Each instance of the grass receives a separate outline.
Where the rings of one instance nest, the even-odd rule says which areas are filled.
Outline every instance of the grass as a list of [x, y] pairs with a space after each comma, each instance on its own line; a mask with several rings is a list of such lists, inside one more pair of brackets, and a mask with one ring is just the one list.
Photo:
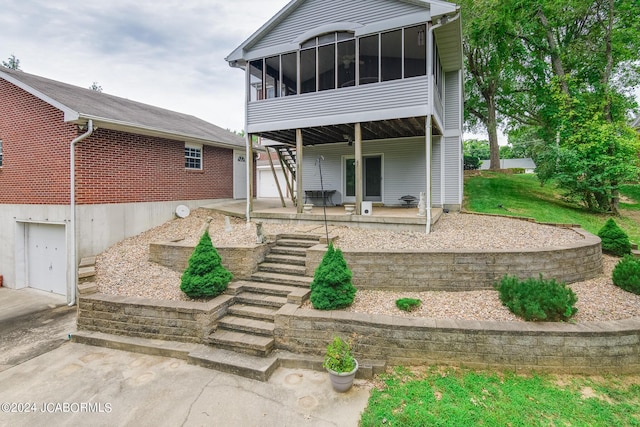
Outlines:
[[[591, 233], [596, 234], [611, 215], [589, 212], [581, 207], [563, 200], [562, 193], [552, 182], [542, 187], [534, 174], [510, 175], [491, 172], [484, 172], [475, 176], [467, 177], [465, 181], [465, 209], [469, 211], [533, 218], [540, 222], [563, 223], [578, 224]], [[621, 191], [623, 197], [620, 205], [621, 215], [614, 218], [617, 223], [629, 236], [632, 242], [640, 243], [640, 225], [637, 221], [640, 217], [640, 185], [623, 185]]]
[[429, 368], [421, 372], [413, 372], [405, 368], [399, 367], [389, 374], [382, 376], [380, 384], [372, 391], [368, 405], [361, 417], [360, 426], [514, 426], [640, 426], [640, 377], [634, 376], [580, 377], [572, 376], [556, 376], [543, 374], [529, 375], [517, 375], [513, 373], [496, 373], [447, 368]]

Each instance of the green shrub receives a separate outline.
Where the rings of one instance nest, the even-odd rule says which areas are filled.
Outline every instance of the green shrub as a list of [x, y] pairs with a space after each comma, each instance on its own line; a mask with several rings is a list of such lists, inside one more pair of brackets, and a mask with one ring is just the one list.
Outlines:
[[571, 318], [577, 311], [575, 305], [577, 298], [574, 292], [563, 283], [557, 283], [554, 279], [550, 280], [536, 279], [530, 278], [521, 282], [517, 277], [505, 275], [501, 281], [500, 285], [496, 285], [502, 303], [514, 314], [528, 320], [562, 321]]
[[421, 306], [421, 300], [417, 299], [409, 298], [402, 298], [397, 300], [396, 301], [396, 306], [401, 310], [409, 312]]
[[640, 294], [640, 260], [630, 255], [625, 255], [615, 266], [612, 273], [612, 279], [614, 284], [622, 289], [635, 294]]
[[340, 249], [334, 249], [333, 244], [329, 244], [328, 249], [323, 258], [320, 264], [315, 271], [314, 278], [310, 286], [311, 292], [310, 299], [314, 308], [322, 310], [330, 310], [343, 308], [352, 304], [356, 293], [356, 289], [351, 282], [352, 274], [348, 267]]
[[598, 236], [602, 239], [602, 248], [603, 252], [622, 257], [621, 256], [631, 253], [631, 244], [627, 235], [616, 223], [611, 217], [598, 232]]
[[351, 341], [345, 341], [341, 338], [335, 335], [333, 340], [327, 347], [327, 348], [323, 363], [323, 368], [339, 373], [352, 372], [356, 366], [356, 362], [352, 352]]
[[475, 170], [479, 169], [481, 165], [481, 161], [478, 157], [465, 155], [464, 158], [464, 170]]
[[191, 298], [211, 298], [219, 295], [226, 289], [228, 284], [232, 278], [232, 274], [221, 264], [221, 258], [217, 251], [213, 246], [207, 229], [203, 235], [194, 250], [189, 260], [188, 267], [182, 275], [180, 289]]

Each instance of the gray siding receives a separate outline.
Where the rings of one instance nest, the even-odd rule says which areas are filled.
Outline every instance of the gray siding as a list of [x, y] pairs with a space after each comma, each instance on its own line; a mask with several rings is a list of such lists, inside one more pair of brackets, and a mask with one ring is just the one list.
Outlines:
[[[382, 202], [386, 205], [398, 205], [402, 203], [399, 198], [408, 194], [418, 197], [420, 192], [425, 190], [426, 183], [425, 138], [412, 138], [408, 139], [369, 141], [363, 141], [363, 155], [382, 154], [383, 158], [383, 198]], [[322, 165], [322, 173], [323, 185], [325, 189], [338, 190], [332, 200], [338, 204], [343, 203], [343, 194], [344, 188], [343, 177], [342, 156], [354, 156], [354, 147], [343, 144], [332, 144], [305, 148], [303, 158], [303, 184], [305, 190], [315, 190], [320, 189], [320, 178], [317, 160], [321, 154], [324, 158]]]
[[[395, 17], [420, 12], [427, 12], [428, 8], [407, 3], [402, 1], [382, 0], [350, 0], [346, 1], [326, 0], [309, 0], [304, 2], [287, 17], [272, 29], [250, 49], [253, 50], [271, 47], [286, 43], [290, 43], [299, 36], [309, 30], [323, 25], [338, 22], [354, 22], [365, 25]], [[429, 17], [428, 12], [425, 16], [425, 22]]]
[[445, 204], [454, 205], [460, 205], [462, 201], [462, 181], [463, 177], [462, 152], [462, 146], [461, 137], [457, 135], [455, 136], [446, 136], [443, 138], [444, 142], [445, 155], [444, 164], [445, 191], [444, 200]]
[[457, 130], [461, 129], [461, 116], [462, 112], [461, 105], [461, 97], [459, 71], [445, 73], [445, 130]]
[[443, 154], [441, 148], [442, 146], [440, 137], [433, 137], [432, 148], [432, 159], [431, 163], [432, 171], [432, 185], [431, 183], [432, 191], [432, 199], [431, 197], [432, 206], [442, 206], [442, 179], [441, 175], [442, 171], [441, 163]]
[[353, 87], [287, 97], [270, 99], [253, 102], [248, 104], [247, 132], [252, 133], [273, 130], [297, 128], [335, 124], [420, 116], [428, 115], [428, 77], [424, 76], [413, 78]]

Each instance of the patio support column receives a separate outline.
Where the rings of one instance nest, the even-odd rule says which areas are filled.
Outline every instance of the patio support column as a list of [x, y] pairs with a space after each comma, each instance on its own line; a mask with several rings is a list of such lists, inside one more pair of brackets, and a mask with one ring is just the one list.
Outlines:
[[432, 164], [432, 116], [429, 114], [426, 118], [426, 127], [425, 131], [426, 147], [426, 190], [425, 194], [426, 200], [425, 199], [426, 209], [426, 234], [430, 233], [431, 222], [432, 194], [431, 184], [432, 179], [431, 174]]
[[355, 123], [354, 130], [355, 159], [355, 198], [356, 196], [355, 207], [356, 215], [361, 215], [361, 206], [363, 199], [363, 174], [362, 151], [362, 140], [361, 123]]
[[254, 155], [253, 146], [252, 142], [253, 134], [246, 134], [246, 162], [248, 171], [247, 176], [247, 208], [246, 217], [247, 221], [250, 221], [250, 215], [253, 210], [254, 179]]
[[296, 195], [296, 199], [297, 213], [303, 213], [303, 200], [304, 195], [302, 178], [303, 172], [303, 168], [302, 164], [303, 160], [303, 138], [301, 129], [296, 129]]

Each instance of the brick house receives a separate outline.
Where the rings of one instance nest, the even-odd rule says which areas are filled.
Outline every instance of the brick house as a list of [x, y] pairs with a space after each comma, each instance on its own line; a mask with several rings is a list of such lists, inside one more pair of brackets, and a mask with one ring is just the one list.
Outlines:
[[0, 68], [0, 231], [0, 270], [5, 286], [12, 288], [32, 287], [68, 296], [70, 302], [75, 301], [75, 268], [80, 258], [97, 254], [116, 242], [172, 219], [178, 204], [194, 208], [220, 198], [246, 198], [245, 142], [243, 138], [198, 118], [9, 69]]

